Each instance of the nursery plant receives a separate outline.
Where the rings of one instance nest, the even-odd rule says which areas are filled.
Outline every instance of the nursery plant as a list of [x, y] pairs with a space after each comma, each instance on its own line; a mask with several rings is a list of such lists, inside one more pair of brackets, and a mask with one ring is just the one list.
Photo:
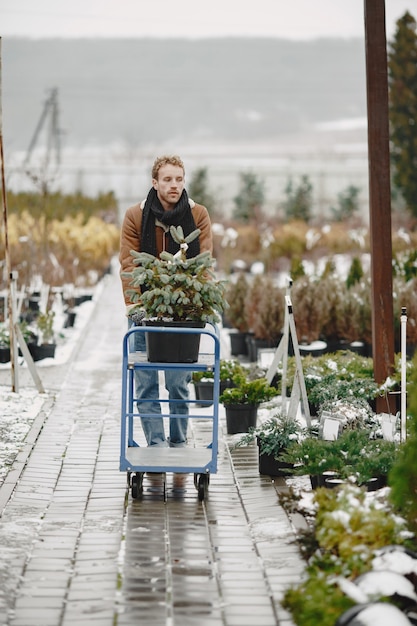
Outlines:
[[41, 344], [48, 344], [53, 343], [54, 339], [54, 331], [53, 327], [55, 314], [53, 310], [49, 310], [44, 312], [39, 313], [36, 319], [35, 324], [38, 329], [39, 329], [41, 337]]
[[294, 474], [315, 476], [321, 475], [325, 472], [332, 471], [340, 478], [364, 486], [370, 479], [375, 478], [386, 481], [388, 474], [395, 462], [398, 452], [398, 446], [396, 442], [370, 438], [370, 432], [365, 427], [355, 430], [346, 430], [335, 440], [329, 441], [314, 437], [307, 437], [298, 442], [292, 442], [280, 456], [283, 461], [294, 464]]
[[248, 379], [247, 374], [238, 374], [234, 376], [234, 387], [225, 389], [220, 398], [220, 402], [226, 406], [239, 404], [258, 405], [266, 401], [271, 399], [277, 395], [277, 389], [269, 385], [267, 379], [263, 377], [251, 380]]
[[236, 279], [230, 278], [225, 291], [225, 298], [228, 305], [226, 316], [233, 328], [242, 333], [247, 333], [249, 329], [245, 313], [245, 303], [249, 288], [249, 281], [244, 273], [240, 273]]
[[299, 422], [292, 418], [279, 412], [265, 421], [257, 427], [249, 429], [248, 433], [242, 436], [235, 446], [239, 447], [249, 445], [256, 439], [261, 454], [271, 455], [276, 459], [294, 440], [298, 441], [303, 433], [303, 429]]
[[[390, 500], [399, 512], [407, 519], [410, 529], [417, 534], [417, 466], [415, 453], [417, 444], [417, 369], [414, 367], [411, 379], [411, 383], [409, 391], [408, 412], [410, 417], [407, 426], [407, 439], [401, 446], [397, 460], [389, 476], [389, 484], [391, 488], [390, 495]], [[417, 357], [414, 357], [414, 364], [416, 363]]]
[[192, 258], [186, 258], [186, 250], [189, 243], [199, 236], [200, 230], [196, 229], [185, 238], [182, 228], [171, 226], [170, 231], [174, 239], [180, 246], [180, 252], [173, 255], [165, 251], [161, 253], [159, 258], [147, 253], [131, 251], [136, 267], [130, 272], [124, 273], [124, 277], [131, 278], [132, 289], [128, 290], [131, 301], [144, 311], [147, 319], [215, 323], [220, 321], [220, 315], [224, 309], [225, 282], [216, 279], [213, 269], [215, 261], [208, 250]]
[[[302, 357], [302, 364], [307, 394], [311, 409], [315, 412], [322, 410], [333, 410], [334, 405], [341, 402], [365, 409], [379, 395], [387, 393], [395, 388], [398, 382], [394, 376], [383, 385], [379, 385], [374, 381], [373, 360], [348, 350], [344, 350], [315, 357], [309, 355]], [[296, 366], [294, 357], [290, 357], [288, 361], [287, 378], [287, 385], [293, 380]]]
[[313, 525], [310, 530], [312, 537], [302, 544], [310, 546], [309, 551], [304, 553], [307, 562], [305, 575], [301, 583], [288, 589], [284, 596], [283, 605], [291, 614], [297, 626], [335, 626], [336, 620], [348, 609], [356, 604], [353, 594], [355, 586], [353, 581], [360, 575], [372, 569], [377, 550], [390, 545], [407, 545], [411, 540], [411, 534], [407, 528], [406, 521], [394, 512], [383, 491], [370, 495], [356, 485], [348, 484], [335, 490], [319, 489], [314, 493], [314, 503], [315, 513]]
[[284, 290], [276, 285], [272, 280], [267, 278], [264, 283], [262, 292], [259, 302], [259, 307], [253, 313], [251, 327], [256, 339], [266, 340], [272, 346], [277, 345], [282, 333], [284, 322]]
[[[245, 374], [245, 368], [241, 365], [239, 361], [234, 359], [220, 359], [220, 369], [219, 374], [221, 382], [225, 382], [230, 381], [232, 384], [236, 375], [240, 375]], [[192, 378], [193, 382], [198, 382], [202, 380], [211, 380], [215, 377], [212, 371], [197, 371], [192, 373]]]

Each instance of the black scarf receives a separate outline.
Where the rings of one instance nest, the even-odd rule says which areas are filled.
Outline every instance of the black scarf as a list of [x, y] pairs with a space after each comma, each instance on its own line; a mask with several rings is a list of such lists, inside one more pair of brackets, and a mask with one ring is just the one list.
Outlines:
[[[189, 203], [188, 195], [185, 188], [178, 202], [172, 210], [165, 211], [157, 195], [156, 190], [152, 187], [148, 194], [143, 211], [141, 235], [141, 251], [158, 256], [156, 244], [155, 218], [168, 227], [172, 225], [177, 226], [181, 225], [185, 237], [195, 230], [196, 226]], [[187, 258], [194, 257], [200, 253], [200, 249], [199, 238], [198, 237], [189, 244], [187, 251]], [[166, 250], [174, 255], [179, 249], [179, 245], [173, 241], [168, 229], [166, 236], [167, 243]]]

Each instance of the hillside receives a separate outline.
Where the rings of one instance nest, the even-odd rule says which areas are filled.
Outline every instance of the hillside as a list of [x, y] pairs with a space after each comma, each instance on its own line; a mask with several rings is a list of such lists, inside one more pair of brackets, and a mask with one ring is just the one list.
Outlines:
[[3, 94], [3, 132], [7, 150], [26, 149], [38, 123], [48, 91], [55, 86], [59, 91], [60, 117], [64, 145], [79, 146], [91, 141], [104, 145], [116, 140], [135, 146], [172, 139], [202, 142], [206, 140], [245, 141], [260, 140], [298, 131], [319, 122], [366, 115], [364, 44], [362, 40], [338, 40], [326, 39], [307, 42], [296, 42], [277, 39], [135, 40], [36, 40], [3, 38], [2, 80]]

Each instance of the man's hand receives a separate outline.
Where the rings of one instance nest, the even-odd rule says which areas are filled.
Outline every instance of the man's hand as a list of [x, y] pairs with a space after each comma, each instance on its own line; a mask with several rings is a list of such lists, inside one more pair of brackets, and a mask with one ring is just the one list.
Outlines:
[[146, 316], [144, 309], [142, 309], [138, 306], [131, 306], [127, 307], [127, 316], [133, 321], [136, 326], [140, 326], [142, 322], [142, 321]]

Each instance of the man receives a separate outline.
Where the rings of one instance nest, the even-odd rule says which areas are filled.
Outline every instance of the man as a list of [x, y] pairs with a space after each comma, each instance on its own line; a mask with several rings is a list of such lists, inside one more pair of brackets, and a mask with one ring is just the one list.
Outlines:
[[[201, 252], [208, 251], [212, 252], [212, 235], [210, 218], [207, 209], [188, 198], [185, 188], [185, 171], [183, 161], [177, 155], [158, 157], [153, 164], [152, 173], [152, 186], [145, 201], [127, 209], [122, 225], [119, 257], [122, 284], [128, 316], [134, 306], [126, 294], [128, 289], [132, 289], [128, 279], [122, 276], [123, 272], [130, 272], [135, 268], [130, 250], [134, 250], [158, 256], [165, 250], [174, 254], [179, 250], [179, 245], [172, 239], [169, 229], [171, 225], [182, 227], [185, 237], [197, 228], [201, 231], [199, 237], [189, 244], [187, 258], [193, 257]], [[170, 420], [170, 432], [168, 441], [164, 429], [163, 418], [140, 418], [148, 446], [181, 447], [186, 446], [188, 418], [174, 418]], [[188, 384], [191, 379], [191, 372], [172, 369], [165, 371], [165, 384], [170, 399], [185, 400], [185, 403], [173, 403], [170, 407], [171, 413], [188, 415], [188, 402], [189, 393]], [[137, 400], [159, 398], [158, 371], [144, 370], [135, 373], [136, 391]], [[161, 414], [161, 409], [159, 402], [138, 402], [139, 412]], [[145, 340], [144, 333], [135, 333], [132, 337], [131, 349], [138, 351], [145, 351]], [[133, 324], [133, 320], [129, 318], [129, 327]]]

